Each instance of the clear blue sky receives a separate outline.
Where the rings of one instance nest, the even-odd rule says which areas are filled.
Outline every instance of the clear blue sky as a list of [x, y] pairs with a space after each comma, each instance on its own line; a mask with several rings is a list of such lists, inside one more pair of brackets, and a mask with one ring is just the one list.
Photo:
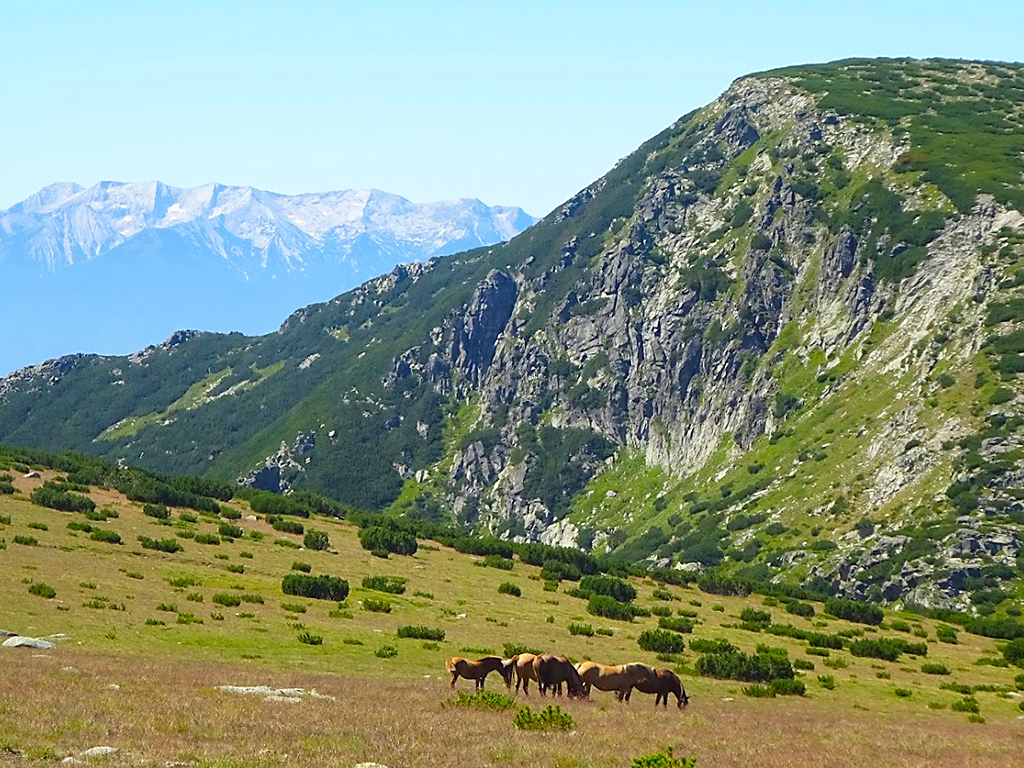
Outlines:
[[522, 206], [535, 215], [545, 213], [681, 114], [712, 99], [734, 78], [752, 70], [853, 56], [902, 55], [1021, 60], [1024, 56], [1024, 5], [1018, 2], [744, 2], [583, 2], [447, 3], [359, 2], [76, 2], [5, 3], [0, 10], [0, 207], [7, 207], [54, 180], [72, 180], [87, 185], [102, 179], [158, 179], [184, 187], [216, 180], [291, 193], [352, 187], [378, 187], [419, 201], [462, 196]]

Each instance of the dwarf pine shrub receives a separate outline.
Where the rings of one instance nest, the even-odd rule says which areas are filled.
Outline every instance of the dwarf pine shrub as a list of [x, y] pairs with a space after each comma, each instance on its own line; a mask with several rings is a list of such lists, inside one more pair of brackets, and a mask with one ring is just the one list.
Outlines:
[[575, 722], [569, 713], [563, 712], [558, 705], [549, 705], [544, 709], [536, 713], [528, 706], [524, 706], [518, 710], [513, 721], [515, 727], [524, 730], [569, 730], [575, 727]]

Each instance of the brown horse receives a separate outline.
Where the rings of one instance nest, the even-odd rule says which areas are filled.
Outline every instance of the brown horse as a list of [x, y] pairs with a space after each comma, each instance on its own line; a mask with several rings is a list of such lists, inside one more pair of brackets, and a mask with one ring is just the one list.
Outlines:
[[646, 664], [636, 663], [614, 666], [603, 665], [592, 661], [585, 661], [577, 665], [576, 669], [583, 683], [585, 695], [589, 696], [591, 687], [604, 691], [616, 691], [620, 701], [641, 681], [648, 681], [655, 676], [655, 670]]
[[447, 670], [452, 676], [451, 685], [454, 689], [458, 677], [475, 680], [476, 689], [483, 689], [486, 676], [493, 671], [498, 671], [506, 685], [506, 689], [510, 688], [513, 669], [512, 660], [504, 660], [496, 656], [487, 656], [475, 661], [465, 659], [461, 657], [450, 658], [446, 663]]
[[511, 664], [515, 671], [516, 677], [516, 691], [519, 692], [521, 685], [524, 695], [528, 695], [528, 685], [531, 680], [537, 682], [537, 678], [534, 672], [533, 662], [537, 655], [530, 653], [522, 653], [513, 656], [510, 660]]
[[[677, 699], [677, 707], [681, 709], [688, 705], [689, 699], [678, 675], [668, 669], [656, 669], [652, 677], [638, 681], [633, 685], [637, 690], [647, 694], [656, 694], [655, 707], [661, 702], [667, 709], [668, 697], [671, 692]], [[630, 691], [624, 694], [625, 701], [629, 701]]]
[[585, 696], [583, 685], [576, 668], [563, 656], [557, 657], [550, 654], [543, 654], [534, 658], [533, 663], [533, 669], [541, 695], [546, 695], [546, 691], [550, 688], [554, 689], [553, 692], [561, 696], [561, 685], [564, 681], [568, 687], [568, 696], [581, 698]]

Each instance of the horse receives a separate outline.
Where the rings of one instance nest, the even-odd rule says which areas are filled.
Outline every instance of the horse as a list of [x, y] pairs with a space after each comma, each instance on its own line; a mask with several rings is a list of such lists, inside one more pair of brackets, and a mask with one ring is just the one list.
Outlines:
[[528, 685], [530, 680], [539, 682], [535, 674], [533, 664], [536, 655], [531, 653], [522, 653], [513, 656], [510, 660], [511, 664], [515, 671], [516, 677], [516, 692], [518, 693], [521, 685], [524, 695], [528, 695]]
[[591, 687], [604, 691], [616, 691], [620, 702], [639, 681], [647, 681], [655, 675], [655, 670], [646, 664], [636, 663], [614, 666], [603, 665], [592, 661], [584, 661], [577, 665], [576, 669], [583, 683], [585, 695], [589, 696]]
[[[677, 706], [680, 710], [688, 705], [689, 699], [678, 675], [667, 669], [656, 669], [651, 677], [636, 682], [634, 686], [637, 690], [647, 694], [656, 694], [655, 707], [661, 702], [667, 709], [668, 697], [671, 692], [677, 699]], [[625, 701], [629, 701], [631, 691], [627, 691], [624, 695]]]
[[474, 680], [476, 689], [483, 689], [486, 676], [493, 671], [498, 671], [505, 683], [508, 690], [511, 686], [511, 679], [514, 666], [511, 659], [504, 660], [496, 656], [487, 656], [475, 661], [459, 657], [455, 657], [448, 660], [445, 665], [448, 671], [452, 676], [450, 687], [454, 688], [459, 677]]
[[561, 695], [561, 683], [566, 682], [569, 697], [581, 698], [585, 696], [583, 684], [575, 667], [563, 656], [557, 657], [550, 654], [543, 654], [535, 657], [532, 663], [534, 674], [537, 680], [541, 695], [545, 695], [548, 688], [554, 689], [554, 693]]

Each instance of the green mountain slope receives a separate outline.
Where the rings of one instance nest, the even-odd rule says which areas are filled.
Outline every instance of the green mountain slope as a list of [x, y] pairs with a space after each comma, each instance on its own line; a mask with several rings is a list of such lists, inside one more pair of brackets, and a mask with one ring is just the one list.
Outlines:
[[130, 358], [75, 357], [24, 370], [0, 383], [0, 441], [83, 450], [169, 472], [205, 473], [277, 490], [312, 488], [357, 505], [458, 521], [504, 535], [609, 552], [623, 560], [691, 569], [722, 568], [763, 578], [781, 573], [847, 595], [1003, 613], [1019, 595], [1024, 486], [1018, 377], [1024, 370], [1024, 66], [937, 60], [849, 60], [766, 72], [738, 80], [714, 103], [683, 117], [532, 228], [508, 243], [398, 270], [330, 302], [300, 310], [276, 333], [259, 339], [186, 333]]

